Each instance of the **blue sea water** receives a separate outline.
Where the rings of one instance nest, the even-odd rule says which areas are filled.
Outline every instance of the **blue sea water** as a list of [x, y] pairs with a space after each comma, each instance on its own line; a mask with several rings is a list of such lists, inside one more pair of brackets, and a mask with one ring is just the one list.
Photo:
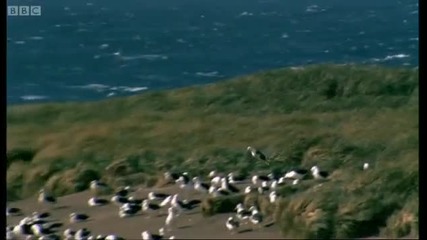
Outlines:
[[354, 1], [332, 0], [160, 0], [8, 0], [7, 5], [38, 5], [42, 7], [42, 16], [8, 16], [7, 24], [7, 103], [14, 104], [29, 102], [64, 101], [86, 101], [135, 94], [156, 89], [167, 89], [214, 82], [237, 76], [272, 68], [330, 62], [335, 63], [358, 63], [418, 67], [418, 0], [360, 0]]

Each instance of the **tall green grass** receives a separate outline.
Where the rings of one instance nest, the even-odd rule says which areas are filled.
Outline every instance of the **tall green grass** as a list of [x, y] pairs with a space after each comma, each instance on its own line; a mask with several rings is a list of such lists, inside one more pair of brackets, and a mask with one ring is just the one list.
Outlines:
[[[331, 172], [330, 180], [315, 188], [319, 184], [311, 182], [300, 185], [300, 189], [286, 190], [274, 213], [285, 237], [303, 238], [361, 237], [378, 234], [393, 237], [418, 234], [418, 70], [401, 68], [388, 68], [376, 66], [358, 66], [314, 65], [299, 69], [288, 68], [262, 72], [212, 84], [167, 91], [155, 91], [136, 96], [85, 103], [55, 103], [9, 107], [7, 111], [7, 199], [12, 200], [29, 197], [45, 185], [59, 195], [84, 190], [90, 180], [99, 177], [113, 185], [128, 183], [153, 185], [158, 175], [165, 170], [186, 170], [193, 174], [206, 174], [211, 170], [240, 172], [246, 174], [253, 172], [283, 171], [294, 166], [310, 167], [316, 165]], [[273, 159], [271, 166], [248, 159], [245, 150], [249, 144], [261, 149]], [[361, 169], [363, 162], [370, 162], [371, 168], [364, 173]]]

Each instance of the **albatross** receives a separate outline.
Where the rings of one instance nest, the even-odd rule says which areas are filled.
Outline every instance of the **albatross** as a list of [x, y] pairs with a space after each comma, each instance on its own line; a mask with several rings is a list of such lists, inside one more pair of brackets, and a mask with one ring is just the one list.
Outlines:
[[264, 154], [260, 151], [250, 146], [249, 147], [248, 145], [247, 150], [253, 158], [258, 159], [264, 162], [268, 165], [270, 165], [267, 158], [265, 154]]

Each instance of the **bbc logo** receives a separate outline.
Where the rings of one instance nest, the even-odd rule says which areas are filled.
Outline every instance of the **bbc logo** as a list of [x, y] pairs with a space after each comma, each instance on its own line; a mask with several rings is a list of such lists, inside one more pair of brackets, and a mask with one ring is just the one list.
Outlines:
[[8, 16], [41, 16], [41, 6], [7, 6]]

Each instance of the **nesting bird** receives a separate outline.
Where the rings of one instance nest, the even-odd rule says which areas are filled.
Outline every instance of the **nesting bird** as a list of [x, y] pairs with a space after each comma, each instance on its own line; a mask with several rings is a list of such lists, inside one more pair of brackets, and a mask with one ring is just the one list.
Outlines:
[[260, 187], [258, 187], [258, 190], [259, 194], [263, 194], [268, 191], [270, 190], [270, 185], [269, 187], [268, 182], [264, 181]]
[[194, 185], [194, 189], [200, 192], [204, 193], [208, 193], [209, 191], [210, 185], [207, 183], [203, 182], [202, 183], [198, 177], [194, 177], [193, 179]]
[[267, 176], [263, 175], [254, 175], [251, 180], [253, 185], [258, 185], [259, 180], [264, 181], [268, 181], [272, 180]]
[[178, 173], [165, 172], [164, 175], [164, 177], [167, 181], [172, 182], [176, 182], [176, 180], [178, 180], [181, 175], [182, 174]]
[[369, 167], [369, 163], [364, 163], [363, 166], [363, 170], [367, 170]]
[[125, 186], [127, 187], [122, 187], [117, 191], [115, 191], [117, 192], [113, 195], [123, 197], [127, 197], [130, 192], [131, 192], [131, 187], [129, 186]]
[[94, 206], [103, 206], [109, 203], [110, 202], [106, 199], [99, 198], [95, 197], [93, 197], [88, 200], [88, 205], [93, 207]]
[[248, 220], [251, 215], [251, 211], [246, 210], [243, 205], [244, 204], [241, 203], [237, 204], [235, 208], [236, 212], [236, 215], [238, 219], [242, 221], [244, 220]]
[[85, 228], [84, 228], [77, 230], [77, 231], [74, 236], [76, 240], [77, 239], [84, 239], [88, 238], [91, 232], [87, 229]]
[[76, 231], [69, 228], [65, 230], [64, 230], [63, 234], [64, 238], [69, 239], [74, 239], [74, 237], [76, 233]]
[[269, 163], [267, 157], [260, 151], [250, 146], [249, 147], [248, 145], [247, 150], [253, 158], [258, 159], [264, 162], [268, 165], [269, 165]]
[[329, 173], [325, 171], [320, 171], [318, 167], [317, 166], [313, 166], [311, 169], [312, 174], [315, 179], [323, 179], [328, 177], [329, 175]]
[[120, 206], [121, 205], [122, 205], [126, 203], [128, 203], [128, 198], [124, 196], [116, 195], [114, 195], [111, 199], [110, 201], [116, 205]]
[[69, 219], [70, 223], [76, 223], [85, 221], [89, 219], [89, 216], [85, 214], [75, 213], [71, 213]]
[[44, 189], [41, 189], [39, 192], [38, 201], [39, 203], [50, 204], [56, 204], [57, 202], [56, 198], [54, 196], [50, 195], [47, 194]]
[[232, 172], [230, 173], [229, 173], [227, 177], [229, 182], [233, 184], [235, 184], [243, 182], [245, 179], [245, 177], [243, 176], [237, 176]]
[[22, 213], [21, 209], [13, 207], [8, 208], [10, 207], [6, 208], [6, 216], [18, 216], [22, 215]]
[[120, 207], [119, 213], [119, 217], [124, 218], [132, 216], [139, 212], [142, 208], [142, 206], [138, 204], [125, 203], [125, 204]]
[[98, 193], [104, 191], [108, 187], [105, 183], [101, 182], [98, 180], [92, 180], [90, 184], [90, 188], [93, 192], [97, 194]]
[[221, 181], [221, 188], [230, 192], [237, 193], [241, 191], [236, 187], [228, 182], [227, 178], [222, 178]]
[[257, 225], [261, 223], [262, 223], [263, 219], [263, 217], [261, 213], [259, 211], [255, 206], [253, 206], [249, 209], [251, 212], [250, 221], [255, 225]]
[[277, 198], [277, 194], [276, 191], [272, 191], [271, 193], [270, 191], [269, 197], [270, 203], [275, 203]]
[[143, 240], [159, 240], [163, 239], [164, 235], [164, 229], [162, 228], [159, 229], [159, 234], [152, 234], [148, 231], [143, 231], [141, 235]]
[[233, 235], [239, 227], [240, 226], [240, 222], [233, 217], [231, 215], [227, 220], [225, 226], [226, 224], [226, 228], [232, 232]]
[[148, 199], [151, 200], [163, 200], [170, 196], [170, 194], [160, 193], [150, 192], [148, 195]]
[[306, 169], [298, 168], [293, 170], [292, 170], [286, 173], [284, 177], [286, 179], [302, 179], [308, 174], [308, 170]]
[[142, 210], [145, 212], [152, 213], [160, 209], [162, 207], [157, 204], [148, 202], [148, 200], [144, 200], [142, 203]]
[[248, 194], [254, 191], [254, 188], [250, 187], [252, 186], [247, 186], [244, 191], [245, 194]]

